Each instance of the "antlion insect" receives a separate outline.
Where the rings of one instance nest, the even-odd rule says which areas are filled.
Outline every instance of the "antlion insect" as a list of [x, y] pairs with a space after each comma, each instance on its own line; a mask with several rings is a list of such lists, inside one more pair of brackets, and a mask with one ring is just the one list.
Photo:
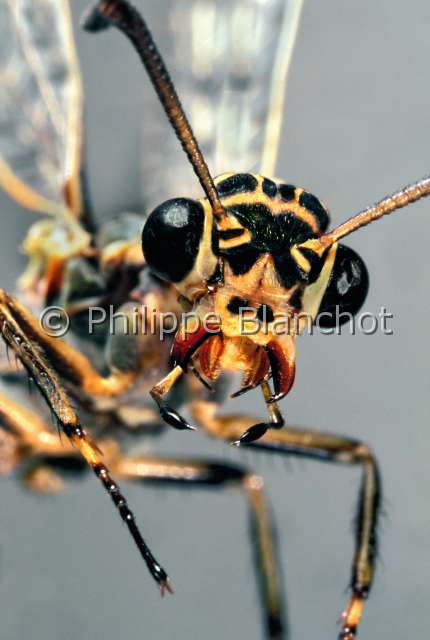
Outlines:
[[[0, 21], [3, 36], [1, 78], [0, 184], [9, 195], [27, 208], [51, 216], [32, 225], [23, 244], [30, 262], [19, 284], [30, 310], [6, 291], [0, 289], [0, 331], [12, 354], [21, 362], [44, 396], [59, 429], [71, 441], [54, 434], [47, 421], [1, 391], [0, 396], [0, 473], [5, 474], [18, 467], [28, 487], [41, 493], [61, 490], [61, 469], [81, 471], [80, 456], [87, 462], [111, 497], [162, 593], [173, 590], [166, 573], [151, 553], [138, 528], [135, 518], [113, 476], [126, 480], [172, 483], [185, 486], [236, 487], [242, 491], [251, 513], [251, 542], [256, 560], [266, 637], [283, 637], [285, 625], [270, 517], [261, 478], [241, 466], [198, 459], [179, 459], [125, 454], [121, 445], [131, 427], [151, 433], [159, 431], [162, 424], [148, 393], [162, 370], [166, 372], [170, 341], [158, 341], [162, 312], [179, 315], [181, 311], [175, 288], [150, 275], [143, 259], [140, 239], [143, 216], [125, 213], [99, 228], [87, 195], [82, 157], [82, 93], [67, 1], [50, 0], [10, 2], [3, 6]], [[97, 335], [88, 335], [88, 310], [93, 306], [122, 313], [128, 319], [135, 319], [134, 310], [146, 309], [156, 321], [156, 332], [131, 332], [121, 322], [111, 336], [107, 327], [97, 324]], [[68, 312], [74, 347], [50, 334], [49, 327], [37, 319], [44, 307], [55, 304]], [[212, 396], [210, 403], [197, 380], [187, 379], [177, 398], [206, 413], [203, 419], [210, 429], [216, 405]], [[11, 363], [3, 362], [2, 375], [7, 385], [23, 380]], [[104, 377], [98, 372], [110, 368], [111, 374]], [[148, 318], [138, 316], [139, 327]], [[85, 357], [76, 346], [89, 354]]]
[[[270, 420], [255, 425], [247, 419], [231, 420], [208, 416], [208, 403], [195, 402], [191, 405], [195, 418], [212, 434], [241, 445], [261, 439], [251, 447], [363, 466], [363, 480], [359, 503], [356, 548], [351, 586], [352, 595], [343, 619], [340, 638], [349, 639], [355, 637], [363, 606], [372, 582], [379, 500], [379, 482], [376, 461], [367, 446], [357, 441], [321, 433], [286, 428], [276, 402], [290, 391], [294, 377], [294, 335], [279, 336], [272, 331], [272, 316], [281, 311], [292, 317], [305, 308], [313, 318], [336, 305], [358, 311], [367, 292], [367, 272], [361, 259], [353, 252], [337, 243], [340, 239], [368, 223], [430, 193], [430, 181], [426, 179], [402, 190], [329, 232], [327, 212], [318, 199], [302, 189], [254, 174], [227, 174], [213, 181], [187, 123], [170, 80], [141, 16], [126, 2], [112, 0], [99, 3], [86, 19], [87, 29], [100, 30], [112, 22], [129, 36], [148, 70], [159, 96], [196, 172], [207, 198], [200, 201], [178, 198], [159, 206], [151, 215], [143, 230], [143, 244], [146, 261], [153, 271], [174, 284], [183, 297], [190, 302], [200, 318], [198, 330], [184, 326], [176, 336], [173, 348], [173, 370], [151, 390], [163, 418], [173, 426], [182, 429], [191, 425], [166, 403], [167, 393], [190, 366], [214, 382], [222, 369], [238, 369], [244, 373], [244, 390], [261, 385]], [[40, 332], [28, 314], [15, 300], [3, 294], [3, 335], [35, 379], [59, 419], [60, 426], [72, 439], [102, 479], [106, 478], [97, 453], [72, 413], [47, 359], [66, 379], [73, 362], [63, 360], [68, 353], [59, 341], [50, 340]], [[243, 306], [259, 309], [269, 328], [250, 337], [238, 328], [238, 312]], [[146, 552], [146, 558], [156, 580], [166, 587], [166, 576]], [[207, 314], [217, 311], [221, 322], [204, 326]], [[122, 375], [113, 372], [108, 384], [121, 386]], [[340, 296], [336, 284], [340, 280], [349, 284]], [[164, 251], [160, 252], [155, 241], [163, 245]], [[273, 379], [273, 391], [270, 387], [269, 373]]]

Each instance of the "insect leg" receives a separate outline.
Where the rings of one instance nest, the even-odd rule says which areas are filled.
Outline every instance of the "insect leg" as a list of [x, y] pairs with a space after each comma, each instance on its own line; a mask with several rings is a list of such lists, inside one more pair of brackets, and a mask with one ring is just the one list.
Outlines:
[[73, 453], [74, 449], [66, 443], [60, 441], [57, 434], [52, 432], [42, 419], [36, 414], [9, 398], [4, 394], [0, 392], [0, 424], [5, 427], [7, 431], [15, 436], [19, 442], [21, 448], [45, 455], [59, 455], [64, 456], [69, 453]]
[[25, 483], [30, 490], [40, 493], [58, 493], [64, 486], [61, 478], [47, 462], [53, 458], [77, 457], [77, 450], [66, 440], [62, 441], [39, 416], [0, 392], [0, 475], [10, 473], [16, 466], [26, 463], [23, 478]]
[[[290, 390], [293, 384], [295, 376], [295, 343], [294, 336], [286, 335], [269, 342], [266, 346], [266, 352], [272, 376], [274, 389], [272, 394], [266, 375], [259, 384], [262, 389], [264, 398], [269, 415], [270, 421], [253, 425], [243, 433], [240, 437], [234, 444], [238, 445], [243, 444], [249, 444], [263, 436], [269, 428], [279, 429], [285, 424], [280, 410], [276, 402], [286, 396]], [[245, 387], [240, 393], [247, 390]]]
[[381, 483], [376, 459], [367, 445], [355, 440], [308, 430], [288, 428], [281, 432], [268, 432], [260, 443], [256, 443], [253, 447], [330, 462], [354, 465], [359, 464], [362, 468], [362, 477], [357, 510], [355, 533], [355, 550], [350, 583], [351, 597], [341, 619], [341, 629], [338, 640], [352, 640], [356, 637], [364, 606], [372, 585], [377, 551], [377, 529], [381, 500]]
[[13, 350], [32, 377], [58, 421], [59, 427], [79, 451], [101, 482], [114, 503], [121, 517], [126, 524], [133, 539], [152, 576], [159, 585], [162, 593], [171, 590], [167, 574], [155, 559], [143, 538], [137, 526], [134, 516], [120, 490], [103, 461], [101, 453], [97, 446], [82, 426], [73, 408], [68, 396], [60, 382], [56, 372], [52, 367], [37, 341], [33, 340], [33, 334], [28, 335], [25, 330], [26, 324], [13, 300], [1, 290], [0, 295], [0, 333], [4, 340]]
[[[14, 297], [0, 289], [0, 306], [4, 313], [12, 318], [30, 342], [35, 343], [42, 349], [47, 358], [55, 369], [57, 373], [89, 395], [102, 396], [116, 396], [128, 389], [136, 377], [137, 371], [124, 371], [117, 369], [112, 370], [109, 376], [103, 377], [94, 369], [89, 359], [59, 338], [52, 337], [45, 332], [37, 319]], [[14, 343], [8, 346], [14, 347]]]
[[182, 460], [141, 456], [119, 457], [117, 461], [112, 463], [112, 467], [117, 476], [129, 480], [138, 479], [166, 483], [228, 488], [235, 485], [243, 491], [248, 503], [251, 519], [251, 542], [253, 546], [263, 605], [266, 637], [280, 640], [286, 637], [285, 625], [281, 601], [282, 591], [278, 571], [273, 527], [264, 491], [262, 478], [237, 466], [197, 460]]
[[160, 414], [163, 420], [168, 424], [179, 430], [195, 430], [195, 428], [191, 425], [175, 410], [169, 406], [165, 399], [173, 386], [182, 376], [184, 371], [180, 365], [177, 365], [159, 382], [151, 389], [150, 394], [158, 406]]
[[279, 429], [285, 424], [280, 410], [276, 402], [273, 401], [273, 396], [268, 382], [265, 379], [260, 385], [262, 390], [269, 416], [269, 422], [258, 423], [253, 425], [243, 433], [238, 440], [233, 443], [237, 445], [248, 444], [260, 438], [271, 428]]
[[204, 324], [199, 321], [191, 327], [184, 323], [176, 333], [172, 347], [171, 356], [171, 360], [173, 368], [166, 377], [151, 389], [151, 395], [157, 404], [159, 408], [161, 416], [167, 423], [177, 429], [196, 429], [166, 403], [165, 398], [173, 386], [181, 376], [185, 373], [193, 355], [210, 337], [216, 335], [218, 329], [216, 325]]
[[[342, 616], [342, 626], [338, 640], [355, 640], [365, 601], [372, 586], [377, 548], [377, 527], [381, 501], [381, 484], [376, 459], [368, 446], [356, 440], [315, 431], [290, 427], [286, 427], [278, 431], [270, 430], [256, 443], [249, 445], [255, 451], [270, 451], [287, 455], [294, 455], [328, 462], [352, 465], [360, 465], [362, 469], [362, 480], [357, 509], [355, 551], [350, 582], [351, 596], [346, 609]], [[193, 403], [192, 412], [204, 429], [213, 436], [231, 441], [236, 441], [243, 431], [244, 426], [252, 424], [253, 420], [249, 417], [231, 416], [216, 417], [216, 404], [202, 401]]]

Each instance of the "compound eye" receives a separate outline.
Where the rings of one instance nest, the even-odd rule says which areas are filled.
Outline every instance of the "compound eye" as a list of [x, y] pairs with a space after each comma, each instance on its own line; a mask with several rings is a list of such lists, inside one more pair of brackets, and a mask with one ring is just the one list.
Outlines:
[[142, 234], [142, 246], [145, 259], [151, 271], [163, 279], [173, 283], [177, 283], [185, 279], [194, 268], [204, 230], [204, 211], [202, 205], [194, 200], [182, 198], [176, 198], [167, 201], [157, 207], [150, 215], [145, 224]]
[[337, 250], [334, 264], [330, 279], [319, 308], [319, 325], [324, 328], [331, 328], [345, 323], [360, 310], [368, 293], [369, 279], [368, 272], [364, 262], [357, 253], [345, 245], [339, 244]]

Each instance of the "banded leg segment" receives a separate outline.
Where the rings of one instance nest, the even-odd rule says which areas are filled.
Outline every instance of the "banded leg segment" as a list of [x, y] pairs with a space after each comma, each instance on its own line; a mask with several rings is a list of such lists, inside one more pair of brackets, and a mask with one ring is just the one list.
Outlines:
[[264, 490], [262, 478], [236, 466], [204, 461], [182, 460], [137, 456], [135, 457], [119, 457], [116, 462], [112, 462], [112, 467], [117, 476], [129, 480], [139, 479], [193, 485], [201, 485], [226, 488], [231, 485], [239, 487], [244, 493], [248, 503], [251, 519], [251, 542], [253, 546], [263, 605], [266, 638], [281, 640], [286, 637], [285, 623], [281, 600], [282, 592], [277, 564], [276, 551], [272, 524]]
[[56, 371], [52, 368], [40, 346], [32, 334], [28, 335], [25, 330], [26, 324], [21, 315], [15, 301], [8, 296], [4, 292], [0, 292], [0, 333], [4, 340], [15, 353], [26, 369], [33, 378], [57, 420], [60, 428], [79, 451], [102, 483], [115, 505], [121, 517], [126, 524], [131, 535], [152, 576], [160, 586], [162, 594], [166, 591], [171, 591], [168, 576], [152, 555], [137, 526], [134, 516], [118, 486], [111, 476], [101, 457], [101, 452], [82, 426], [73, 408], [69, 398], [59, 380]]
[[[381, 500], [381, 485], [377, 462], [368, 446], [356, 440], [311, 430], [288, 427], [278, 431], [270, 430], [256, 443], [249, 445], [255, 451], [270, 451], [286, 455], [294, 455], [329, 462], [362, 466], [362, 478], [358, 504], [355, 534], [355, 551], [350, 582], [351, 596], [345, 611], [342, 615], [341, 628], [338, 640], [355, 640], [365, 601], [372, 586], [377, 549], [377, 529]], [[205, 430], [211, 435], [231, 442], [237, 440], [246, 425], [252, 424], [252, 418], [231, 416], [216, 417], [216, 405], [206, 402], [195, 402], [192, 408], [193, 414]]]
[[39, 345], [43, 350], [46, 356], [60, 375], [83, 391], [90, 395], [101, 396], [116, 396], [127, 390], [133, 382], [137, 372], [115, 370], [107, 377], [101, 376], [93, 367], [88, 358], [60, 339], [49, 336], [41, 327], [38, 320], [31, 314], [29, 310], [14, 297], [0, 288], [0, 309], [2, 314], [12, 319], [31, 343]]

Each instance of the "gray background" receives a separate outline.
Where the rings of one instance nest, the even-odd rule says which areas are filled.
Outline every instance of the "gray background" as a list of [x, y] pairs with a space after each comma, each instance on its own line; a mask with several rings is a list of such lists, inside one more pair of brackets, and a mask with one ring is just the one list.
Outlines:
[[[127, 493], [156, 551], [172, 574], [177, 594], [162, 601], [97, 483], [90, 476], [70, 483], [64, 496], [41, 498], [26, 493], [14, 479], [2, 479], [0, 521], [0, 636], [6, 640], [36, 639], [199, 638], [261, 638], [260, 616], [250, 550], [246, 539], [246, 505], [238, 492], [179, 491], [127, 486]], [[429, 272], [428, 236], [430, 231], [429, 202], [422, 202], [354, 236], [349, 242], [365, 257], [373, 280], [365, 309], [377, 313], [383, 304], [394, 314], [394, 336], [313, 336], [299, 340], [297, 382], [284, 406], [290, 421], [361, 437], [376, 450], [381, 464], [385, 493], [385, 512], [381, 532], [381, 559], [372, 596], [366, 609], [361, 634], [363, 638], [427, 637], [429, 620], [430, 519], [428, 446], [429, 370], [428, 356]], [[292, 69], [278, 175], [312, 190], [330, 205], [336, 223], [383, 195], [430, 171], [429, 89], [430, 5], [426, 0], [306, 1]], [[156, 450], [184, 455], [201, 453], [248, 464], [264, 475], [278, 524], [283, 572], [287, 582], [292, 638], [334, 639], [336, 619], [344, 605], [352, 550], [351, 523], [359, 477], [358, 470], [306, 462], [289, 461], [232, 450], [199, 434], [171, 433], [155, 444]], [[105, 40], [77, 34], [87, 99], [91, 184], [97, 209], [108, 214], [139, 201], [138, 131], [142, 121], [136, 87], [143, 83], [141, 70], [120, 36]], [[10, 287], [23, 265], [17, 248], [31, 217], [1, 196], [0, 255], [3, 285]], [[259, 398], [253, 395], [236, 402], [235, 408], [248, 408], [251, 400], [257, 413], [264, 411]], [[116, 71], [128, 67], [111, 85], [107, 66]], [[78, 16], [85, 2], [73, 0], [74, 17]], [[163, 13], [162, 0], [156, 10]]]

